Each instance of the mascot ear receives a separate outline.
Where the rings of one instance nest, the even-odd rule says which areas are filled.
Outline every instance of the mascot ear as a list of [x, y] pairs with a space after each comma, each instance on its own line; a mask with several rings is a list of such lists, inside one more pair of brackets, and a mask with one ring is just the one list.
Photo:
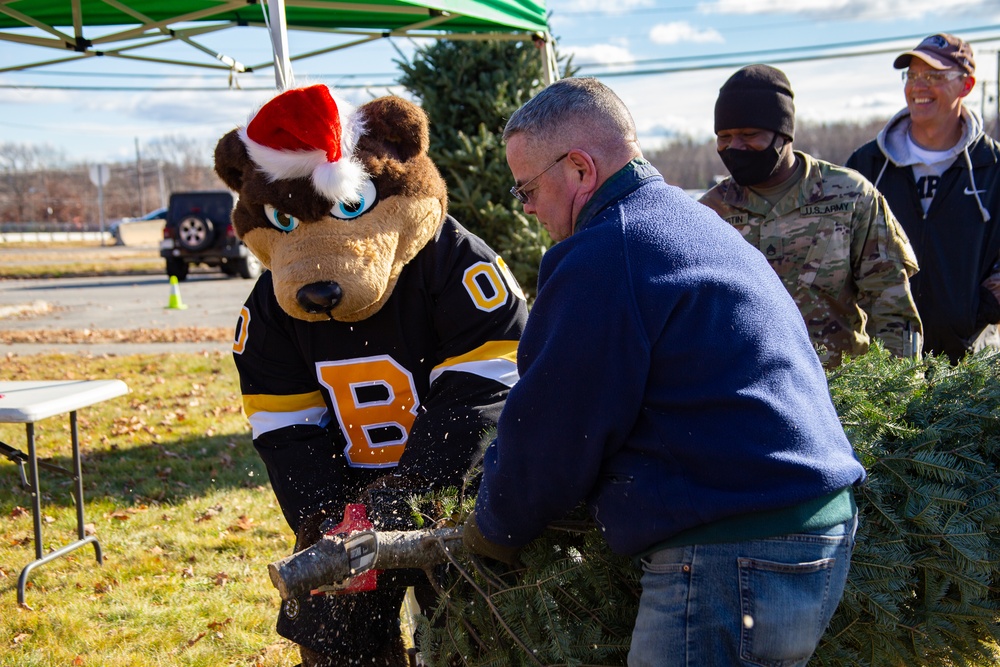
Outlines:
[[425, 113], [420, 107], [399, 97], [387, 96], [364, 104], [359, 110], [364, 114], [365, 137], [382, 143], [387, 153], [400, 161], [406, 161], [428, 151], [429, 143], [429, 123]]
[[215, 150], [215, 171], [220, 178], [231, 190], [239, 192], [242, 188], [244, 168], [251, 163], [251, 160], [244, 144], [238, 134], [238, 130], [232, 130], [220, 139]]

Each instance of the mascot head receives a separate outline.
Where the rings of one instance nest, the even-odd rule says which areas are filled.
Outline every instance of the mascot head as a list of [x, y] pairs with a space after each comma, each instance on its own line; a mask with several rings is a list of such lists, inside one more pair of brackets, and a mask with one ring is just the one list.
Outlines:
[[215, 150], [215, 171], [239, 196], [232, 218], [237, 235], [272, 273], [275, 296], [282, 309], [293, 317], [307, 321], [336, 320], [346, 322], [361, 321], [378, 311], [389, 297], [404, 266], [428, 243], [446, 215], [446, 184], [427, 155], [429, 140], [427, 117], [419, 107], [398, 97], [380, 97], [355, 109], [334, 98], [327, 86], [317, 85], [283, 91], [261, 107], [244, 126], [231, 131], [220, 140]]

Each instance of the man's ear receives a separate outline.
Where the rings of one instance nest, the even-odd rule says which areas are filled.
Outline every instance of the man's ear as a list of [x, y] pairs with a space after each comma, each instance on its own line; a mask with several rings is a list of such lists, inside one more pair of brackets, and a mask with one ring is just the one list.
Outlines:
[[970, 94], [974, 87], [976, 80], [974, 76], [970, 75], [963, 78], [963, 86], [962, 90], [959, 95], [959, 97], [964, 97]]
[[577, 174], [582, 186], [589, 192], [595, 191], [597, 188], [598, 171], [596, 163], [593, 157], [588, 153], [579, 149], [575, 149], [570, 151], [566, 159]]
[[238, 135], [238, 130], [232, 130], [220, 139], [215, 150], [215, 171], [220, 178], [231, 190], [239, 192], [242, 186], [244, 170], [251, 160], [244, 144]]

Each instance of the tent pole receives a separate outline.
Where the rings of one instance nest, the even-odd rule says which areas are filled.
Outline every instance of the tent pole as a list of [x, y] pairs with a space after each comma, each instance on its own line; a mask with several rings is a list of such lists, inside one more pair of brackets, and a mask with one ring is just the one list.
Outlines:
[[274, 64], [276, 87], [279, 91], [286, 89], [293, 83], [293, 76], [288, 52], [287, 25], [285, 13], [285, 0], [268, 0], [269, 22], [269, 27], [271, 34], [272, 49], [274, 54]]
[[535, 45], [539, 48], [540, 54], [543, 60], [543, 80], [546, 87], [559, 79], [558, 67], [554, 50], [553, 41], [549, 32], [537, 33], [534, 39]]

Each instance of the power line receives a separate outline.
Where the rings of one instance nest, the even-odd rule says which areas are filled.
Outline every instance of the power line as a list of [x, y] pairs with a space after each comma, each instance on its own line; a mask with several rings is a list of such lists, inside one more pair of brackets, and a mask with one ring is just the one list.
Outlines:
[[[722, 58], [734, 58], [740, 60], [752, 59], [769, 54], [791, 53], [805, 51], [815, 52], [820, 51], [852, 48], [905, 40], [920, 39], [927, 35], [920, 34], [818, 45], [778, 48], [752, 51], [657, 58], [615, 63], [579, 63], [580, 69], [596, 67], [611, 67], [632, 66], [659, 63], [677, 63], [710, 60]], [[895, 46], [891, 48], [887, 47], [880, 50], [854, 51], [824, 55], [804, 55], [795, 60], [786, 59], [779, 62], [793, 62], [797, 60], [818, 60], [868, 55], [895, 51], [899, 48]], [[1000, 40], [1000, 34], [990, 36], [965, 39], [968, 43], [986, 42]], [[707, 65], [700, 67], [679, 69], [675, 71], [687, 71], [732, 66], [731, 62], [718, 65]], [[1000, 30], [1000, 24], [974, 29], [979, 31], [986, 30]], [[957, 34], [953, 30], [948, 33]]]

